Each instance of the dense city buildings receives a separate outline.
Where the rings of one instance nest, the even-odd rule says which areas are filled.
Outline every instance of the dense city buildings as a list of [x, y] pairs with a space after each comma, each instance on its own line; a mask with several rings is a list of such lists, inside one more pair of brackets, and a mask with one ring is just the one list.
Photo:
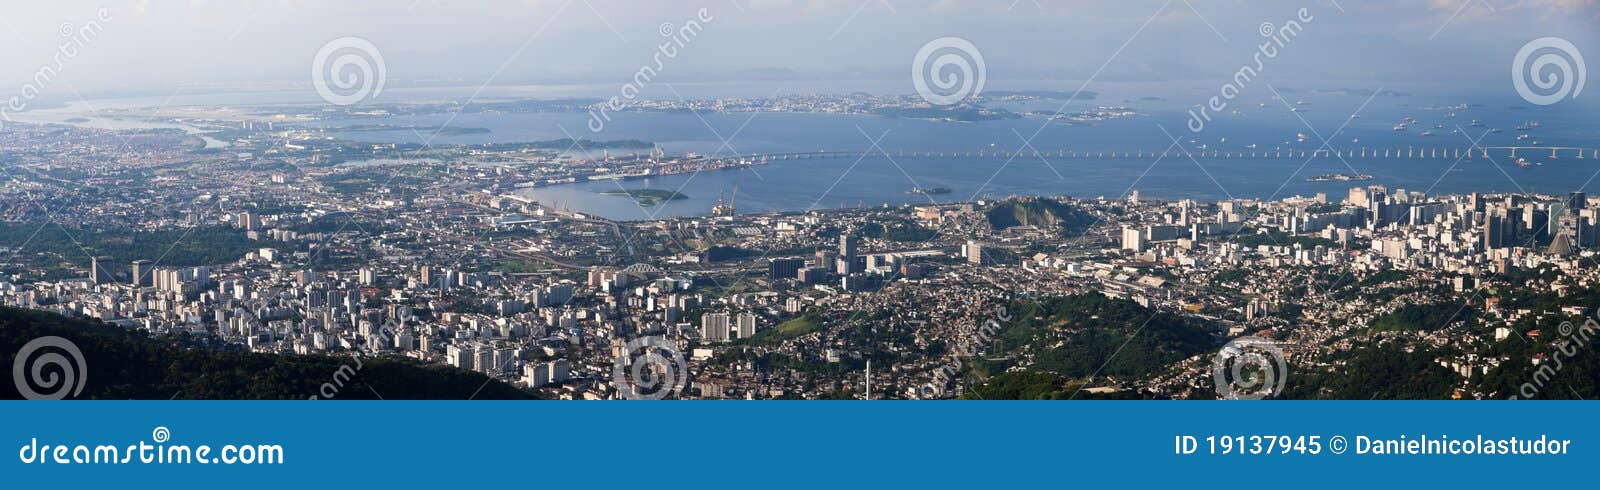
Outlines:
[[1600, 237], [1600, 211], [1585, 194], [1432, 194], [1378, 185], [1353, 185], [1335, 195], [1294, 196], [1281, 199], [1162, 200], [1130, 191], [1127, 197], [1004, 197], [917, 205], [847, 206], [798, 212], [738, 213], [730, 200], [703, 215], [618, 222], [529, 198], [519, 188], [649, 175], [807, 164], [805, 160], [723, 159], [651, 151], [575, 158], [543, 144], [474, 146], [357, 145], [325, 137], [319, 130], [256, 124], [219, 133], [228, 147], [219, 151], [180, 131], [16, 125], [0, 136], [17, 162], [0, 191], [0, 226], [7, 237], [0, 300], [7, 305], [86, 317], [158, 335], [188, 333], [264, 354], [400, 358], [474, 371], [551, 398], [600, 399], [625, 396], [614, 370], [631, 341], [649, 337], [685, 359], [685, 383], [671, 394], [681, 398], [862, 398], [869, 375], [878, 399], [1021, 395], [999, 391], [1020, 382], [1039, 384], [1055, 397], [1217, 398], [1209, 370], [1220, 345], [1241, 337], [1260, 338], [1284, 351], [1298, 374], [1284, 396], [1354, 397], [1338, 375], [1369, 352], [1391, 352], [1426, 369], [1432, 381], [1403, 396], [1497, 398], [1515, 395], [1505, 380], [1542, 362], [1549, 347], [1565, 340], [1557, 325], [1592, 312]]

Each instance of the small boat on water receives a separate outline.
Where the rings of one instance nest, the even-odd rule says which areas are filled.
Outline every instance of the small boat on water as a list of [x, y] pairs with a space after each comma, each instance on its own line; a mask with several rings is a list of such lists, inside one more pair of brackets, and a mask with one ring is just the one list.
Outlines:
[[1519, 167], [1525, 169], [1530, 169], [1535, 165], [1529, 161], [1525, 158], [1518, 158], [1515, 164]]

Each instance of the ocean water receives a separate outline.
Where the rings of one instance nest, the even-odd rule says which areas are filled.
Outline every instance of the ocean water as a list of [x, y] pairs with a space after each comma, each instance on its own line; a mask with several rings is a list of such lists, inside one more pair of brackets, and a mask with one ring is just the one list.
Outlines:
[[[1199, 132], [1190, 131], [1190, 110], [1216, 92], [1202, 85], [1097, 84], [1098, 98], [1086, 101], [1039, 100], [997, 103], [1011, 110], [1074, 113], [1099, 106], [1125, 106], [1139, 115], [1085, 125], [1048, 124], [1038, 117], [978, 122], [943, 122], [860, 115], [777, 113], [744, 114], [620, 113], [598, 133], [590, 131], [588, 113], [447, 114], [320, 122], [312, 125], [377, 124], [487, 128], [487, 133], [437, 135], [432, 144], [502, 143], [566, 138], [653, 141], [668, 152], [734, 157], [756, 154], [823, 151], [854, 152], [845, 158], [775, 161], [754, 168], [657, 177], [641, 180], [589, 182], [518, 190], [549, 205], [625, 220], [706, 215], [719, 196], [734, 197], [741, 213], [961, 201], [1015, 195], [1123, 196], [1135, 189], [1144, 197], [1174, 199], [1279, 198], [1320, 193], [1339, 197], [1352, 186], [1376, 184], [1432, 193], [1491, 192], [1564, 193], [1579, 190], [1600, 194], [1600, 161], [1567, 151], [1552, 160], [1548, 151], [1520, 151], [1534, 168], [1519, 168], [1506, 150], [1492, 150], [1491, 159], [1427, 158], [1190, 158], [1178, 152], [1272, 152], [1310, 152], [1327, 145], [1345, 151], [1363, 148], [1463, 150], [1479, 146], [1571, 146], [1600, 149], [1600, 98], [1584, 97], [1545, 108], [1528, 105], [1507, 87], [1470, 96], [1440, 96], [1435, 89], [1371, 96], [1354, 91], [1314, 91], [1277, 86], [1285, 100], [1275, 100], [1269, 91], [1238, 99]], [[645, 209], [627, 197], [601, 194], [623, 188], [654, 188], [680, 191], [690, 197]], [[690, 97], [707, 97], [733, 90], [744, 97], [799, 92], [754, 85], [733, 87], [710, 85], [679, 88]], [[607, 86], [556, 89], [510, 88], [498, 96], [592, 96], [606, 93]], [[421, 142], [412, 130], [333, 133], [340, 138], [371, 142]], [[902, 156], [901, 152], [1020, 152], [1024, 156], [950, 159]], [[1306, 177], [1332, 173], [1369, 173], [1375, 179], [1361, 182], [1307, 182]], [[1060, 152], [1145, 152], [1144, 158], [1062, 158]], [[907, 194], [915, 187], [946, 187], [952, 192], [933, 196]], [[1517, 126], [1536, 120], [1541, 126], [1519, 142]], [[1406, 116], [1417, 119], [1407, 132], [1392, 130]], [[443, 91], [415, 96], [453, 97]], [[1050, 154], [1042, 159], [1028, 154], [1034, 150]]]
[[[1600, 169], [1600, 160], [1563, 160], [1524, 170], [1502, 159], [1498, 164], [1481, 158], [1457, 162], [1453, 159], [1397, 160], [1347, 159], [1352, 167], [1375, 178], [1365, 182], [1307, 182], [1306, 176], [1350, 171], [1337, 159], [1300, 160], [1151, 158], [1139, 159], [1049, 159], [1049, 164], [1029, 156], [1009, 162], [999, 158], [962, 160], [876, 157], [786, 161], [744, 170], [675, 175], [628, 181], [600, 181], [518, 190], [522, 194], [550, 205], [623, 220], [706, 215], [719, 197], [733, 198], [740, 212], [797, 211], [846, 207], [957, 202], [1014, 195], [1067, 195], [1077, 197], [1123, 197], [1135, 189], [1145, 198], [1220, 200], [1234, 198], [1275, 198], [1322, 193], [1339, 200], [1350, 187], [1372, 184], [1436, 193], [1473, 192], [1529, 192], [1562, 193], [1583, 188], [1596, 193], [1600, 188], [1593, 180]], [[624, 188], [652, 188], [678, 190], [690, 197], [647, 208], [627, 198], [600, 194]], [[947, 187], [951, 193], [931, 196], [906, 193], [915, 187]]]
[[[1301, 111], [1291, 113], [1283, 102], [1269, 99], [1236, 103], [1239, 113], [1219, 116], [1198, 133], [1190, 131], [1186, 107], [1172, 100], [1102, 101], [1068, 103], [1068, 113], [1099, 105], [1127, 105], [1140, 115], [1086, 125], [1045, 124], [1038, 118], [961, 123], [828, 114], [621, 114], [598, 135], [587, 130], [587, 114], [461, 114], [451, 125], [489, 128], [490, 133], [442, 136], [435, 143], [475, 143], [577, 138], [650, 140], [672, 153], [693, 152], [720, 156], [819, 151], [855, 152], [842, 158], [775, 161], [749, 169], [707, 172], [622, 181], [599, 181], [518, 190], [546, 204], [623, 220], [706, 215], [720, 197], [733, 199], [740, 212], [798, 211], [847, 207], [954, 202], [1017, 195], [1123, 196], [1136, 189], [1143, 197], [1177, 199], [1279, 198], [1322, 193], [1338, 198], [1352, 186], [1377, 184], [1431, 193], [1496, 192], [1564, 193], [1576, 190], [1599, 192], [1600, 159], [1578, 159], [1572, 149], [1551, 160], [1549, 150], [1519, 152], [1534, 168], [1519, 168], [1507, 150], [1491, 149], [1491, 159], [1452, 157], [1475, 146], [1576, 146], [1600, 149], [1600, 123], [1587, 106], [1524, 107], [1519, 100], [1474, 101], [1465, 99], [1331, 94], [1284, 95]], [[1324, 144], [1342, 151], [1376, 148], [1448, 151], [1452, 158], [1191, 158], [1179, 152], [1242, 152], [1315, 151]], [[689, 198], [644, 208], [627, 197], [601, 194], [627, 187], [678, 190]], [[901, 152], [1018, 152], [1023, 156], [950, 159], [903, 156]], [[341, 136], [372, 141], [412, 141], [417, 135], [399, 131], [354, 133]], [[1145, 152], [1144, 158], [1073, 158], [1056, 156], [1060, 150], [1083, 152]], [[1309, 176], [1334, 173], [1369, 174], [1374, 180], [1355, 182], [1307, 182]], [[386, 124], [443, 125], [447, 115], [392, 118]], [[1061, 106], [1057, 101], [1033, 101], [1018, 109], [1052, 111]], [[1519, 143], [1516, 126], [1535, 120], [1542, 125]], [[907, 193], [915, 187], [951, 189], [950, 193], [930, 196]], [[1417, 119], [1407, 132], [1392, 129], [1407, 116]], [[1050, 154], [1043, 158], [1031, 156], [1033, 150]]]

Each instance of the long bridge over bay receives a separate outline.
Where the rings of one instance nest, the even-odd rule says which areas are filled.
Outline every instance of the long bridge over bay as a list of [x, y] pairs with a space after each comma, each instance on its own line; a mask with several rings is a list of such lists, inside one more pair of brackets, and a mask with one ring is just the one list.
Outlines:
[[1188, 155], [1206, 159], [1300, 159], [1325, 158], [1396, 159], [1511, 159], [1526, 158], [1600, 160], [1600, 149], [1576, 147], [1524, 146], [1432, 147], [1406, 146], [1402, 147], [1370, 147], [1308, 150], [1286, 149], [1258, 150], [1177, 150], [1155, 151], [1144, 150], [1126, 151], [1083, 151], [1060, 149], [1052, 151], [924, 151], [884, 150], [826, 151], [748, 155], [744, 158], [764, 162], [810, 159], [880, 157], [886, 154], [893, 158], [942, 159], [1034, 158], [1085, 159], [1123, 159], [1184, 158]]

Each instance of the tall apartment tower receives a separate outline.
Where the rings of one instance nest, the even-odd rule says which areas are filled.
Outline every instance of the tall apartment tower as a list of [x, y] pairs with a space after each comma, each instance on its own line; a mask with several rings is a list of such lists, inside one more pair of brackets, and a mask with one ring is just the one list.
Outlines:
[[702, 316], [702, 339], [708, 342], [725, 342], [729, 340], [730, 328], [730, 314], [723, 312], [716, 313], [707, 313]]
[[115, 282], [115, 274], [109, 267], [110, 258], [102, 256], [93, 256], [91, 259], [91, 279], [94, 284], [106, 284]]
[[736, 329], [738, 338], [743, 339], [754, 337], [757, 327], [757, 318], [755, 314], [750, 312], [741, 312], [736, 319]]
[[151, 262], [147, 260], [136, 260], [131, 263], [130, 273], [131, 273], [130, 283], [136, 287], [147, 287], [153, 284], [151, 267]]
[[849, 274], [861, 272], [861, 268], [858, 264], [858, 238], [847, 234], [840, 236], [838, 264], [838, 273], [843, 274]]
[[1502, 248], [1505, 232], [1505, 220], [1503, 216], [1503, 211], [1496, 209], [1491, 209], [1484, 217], [1482, 232], [1482, 238], [1483, 242], [1482, 247], [1485, 251]]

